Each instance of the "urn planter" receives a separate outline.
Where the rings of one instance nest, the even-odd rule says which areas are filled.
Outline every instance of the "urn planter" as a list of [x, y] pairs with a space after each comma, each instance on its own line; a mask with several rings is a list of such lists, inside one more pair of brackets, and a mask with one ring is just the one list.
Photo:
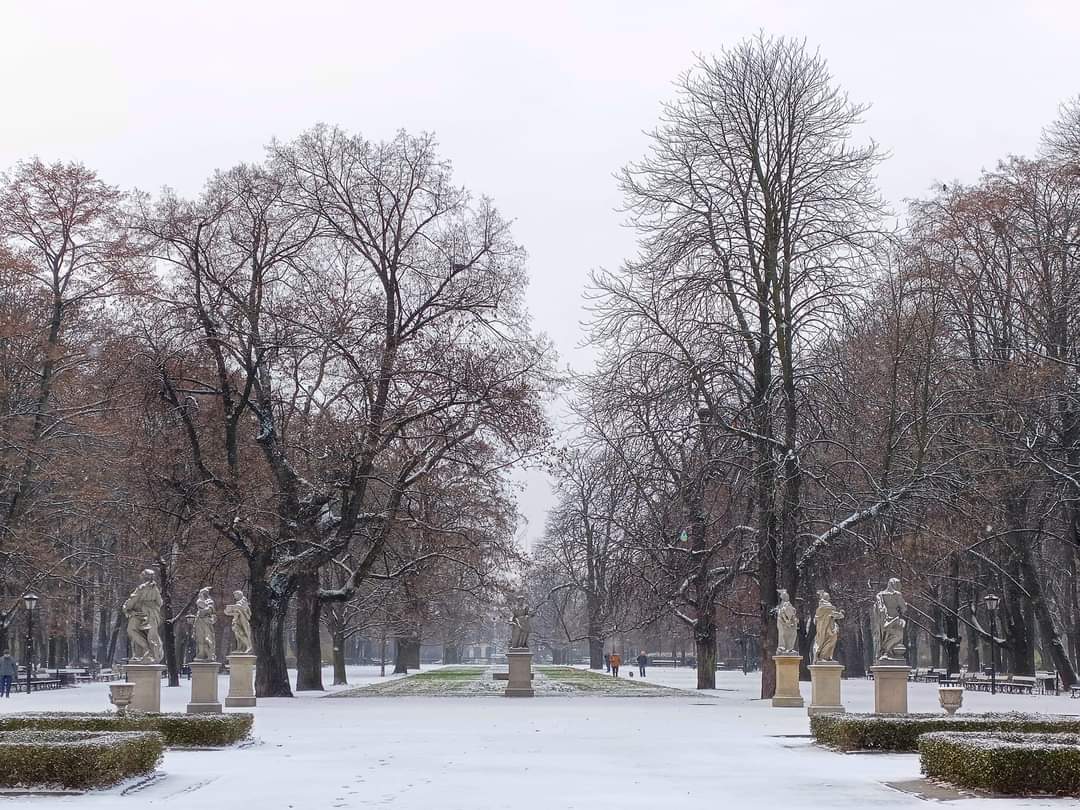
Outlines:
[[961, 708], [963, 701], [963, 687], [959, 686], [940, 686], [938, 690], [940, 704], [948, 715], [954, 715], [959, 708]]
[[134, 683], [124, 682], [114, 682], [109, 684], [110, 697], [110, 701], [116, 708], [118, 714], [124, 715], [132, 701], [135, 685]]

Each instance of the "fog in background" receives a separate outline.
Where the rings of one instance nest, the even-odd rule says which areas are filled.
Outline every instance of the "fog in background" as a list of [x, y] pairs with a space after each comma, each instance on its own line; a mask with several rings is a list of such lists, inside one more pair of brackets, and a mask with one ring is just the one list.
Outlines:
[[[1061, 101], [1080, 92], [1080, 4], [1072, 2], [705, 2], [385, 3], [345, 2], [27, 3], [4, 0], [0, 4], [0, 70], [4, 88], [0, 130], [0, 168], [35, 154], [45, 160], [76, 159], [97, 170], [106, 182], [153, 191], [165, 184], [194, 195], [212, 170], [258, 159], [270, 138], [287, 139], [322, 120], [378, 140], [399, 129], [435, 131], [459, 183], [494, 198], [531, 256], [530, 306], [537, 328], [551, 335], [564, 365], [587, 369], [590, 353], [581, 347], [582, 291], [590, 269], [617, 264], [634, 250], [633, 235], [622, 227], [614, 171], [646, 150], [644, 131], [655, 125], [661, 100], [672, 97], [671, 81], [693, 63], [695, 53], [709, 54], [757, 32], [803, 37], [826, 56], [835, 79], [857, 101], [873, 104], [857, 137], [877, 140], [892, 156], [880, 169], [880, 188], [893, 207], [941, 182], [968, 181], [1009, 153], [1032, 153]], [[526, 543], [538, 536], [551, 495], [542, 473], [523, 474]]]

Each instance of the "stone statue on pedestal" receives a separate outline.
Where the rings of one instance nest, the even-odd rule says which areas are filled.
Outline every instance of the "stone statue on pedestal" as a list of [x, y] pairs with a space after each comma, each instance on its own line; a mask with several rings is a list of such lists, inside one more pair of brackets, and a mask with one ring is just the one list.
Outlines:
[[215, 657], [215, 642], [214, 627], [216, 620], [215, 604], [210, 595], [210, 587], [204, 587], [199, 592], [196, 602], [196, 613], [190, 617], [193, 621], [192, 632], [195, 644], [195, 656], [194, 661], [213, 661]]
[[236, 590], [234, 594], [235, 603], [224, 607], [224, 613], [232, 619], [231, 627], [234, 643], [233, 653], [244, 654], [250, 654], [252, 650], [252, 633], [250, 621], [251, 615], [251, 607], [242, 591]]
[[900, 582], [899, 578], [890, 578], [885, 589], [876, 594], [874, 605], [874, 621], [877, 632], [879, 660], [905, 661], [906, 657], [906, 647], [904, 641], [906, 622], [904, 616], [906, 604], [899, 590]]
[[779, 603], [775, 609], [778, 634], [778, 645], [776, 655], [799, 655], [797, 646], [798, 618], [796, 610], [790, 601], [787, 589], [778, 589]]
[[844, 613], [836, 608], [831, 602], [829, 593], [824, 590], [818, 590], [819, 601], [815, 616], [815, 623], [816, 627], [813, 658], [815, 663], [834, 661], [835, 648], [837, 644], [839, 631], [838, 620], [844, 618]]
[[160, 633], [162, 599], [153, 569], [145, 569], [142, 573], [143, 579], [123, 604], [122, 609], [127, 619], [127, 634], [129, 641], [129, 660], [133, 662], [150, 663], [157, 664], [163, 657], [163, 648]]
[[524, 596], [518, 596], [512, 606], [510, 623], [511, 627], [510, 649], [527, 649], [531, 632], [530, 611]]

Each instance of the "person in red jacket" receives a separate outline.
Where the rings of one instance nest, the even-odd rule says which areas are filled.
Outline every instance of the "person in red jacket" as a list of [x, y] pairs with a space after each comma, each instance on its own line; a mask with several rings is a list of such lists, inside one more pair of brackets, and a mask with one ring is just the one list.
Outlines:
[[612, 653], [610, 656], [611, 673], [617, 678], [619, 674], [619, 668], [621, 664], [621, 656], [617, 653]]

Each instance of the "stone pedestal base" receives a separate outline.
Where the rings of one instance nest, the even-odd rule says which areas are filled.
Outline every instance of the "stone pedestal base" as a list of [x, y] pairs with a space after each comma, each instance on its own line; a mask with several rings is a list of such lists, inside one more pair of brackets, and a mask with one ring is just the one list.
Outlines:
[[220, 662], [193, 662], [189, 664], [192, 672], [191, 685], [191, 701], [187, 706], [187, 713], [191, 714], [214, 713], [222, 713], [222, 707], [218, 699], [218, 676], [220, 669]]
[[799, 684], [799, 669], [802, 658], [800, 655], [774, 655], [773, 660], [776, 670], [776, 690], [772, 702], [773, 707], [783, 707], [800, 708], [804, 706], [804, 701], [801, 695]]
[[905, 664], [896, 664], [880, 663], [870, 668], [874, 675], [875, 713], [880, 714], [908, 714], [908, 679], [910, 668]]
[[836, 662], [821, 662], [808, 666], [811, 672], [812, 694], [811, 704], [807, 710], [808, 715], [832, 713], [845, 713], [841, 700], [841, 676], [844, 669], [843, 665]]
[[504, 696], [511, 697], [533, 697], [531, 665], [532, 653], [527, 649], [516, 649], [508, 651], [507, 656], [509, 668], [509, 675], [508, 684], [504, 692]]
[[130, 663], [125, 666], [127, 681], [134, 684], [129, 710], [144, 713], [161, 713], [161, 682], [162, 674], [166, 668], [161, 664]]
[[229, 668], [229, 691], [225, 701], [225, 707], [252, 707], [256, 705], [256, 698], [254, 688], [254, 679], [256, 656], [251, 654], [232, 654], [228, 656]]

